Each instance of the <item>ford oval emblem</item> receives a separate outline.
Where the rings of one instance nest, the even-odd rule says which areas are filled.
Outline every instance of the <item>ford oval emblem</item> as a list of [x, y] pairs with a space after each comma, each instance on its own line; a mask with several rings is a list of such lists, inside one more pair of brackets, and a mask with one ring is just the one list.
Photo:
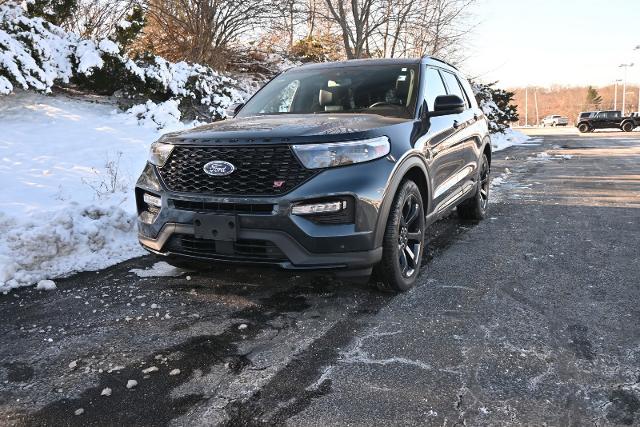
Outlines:
[[212, 176], [224, 176], [229, 175], [235, 171], [235, 166], [229, 162], [223, 161], [212, 161], [205, 164], [203, 168], [205, 173]]

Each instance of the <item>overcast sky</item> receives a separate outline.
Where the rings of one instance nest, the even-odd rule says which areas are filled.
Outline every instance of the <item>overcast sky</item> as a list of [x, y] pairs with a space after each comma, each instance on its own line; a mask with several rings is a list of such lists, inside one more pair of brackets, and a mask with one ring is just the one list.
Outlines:
[[500, 87], [524, 86], [528, 85], [549, 86], [553, 84], [574, 85], [606, 85], [623, 76], [623, 71], [618, 66], [622, 63], [635, 62], [635, 66], [628, 70], [628, 82], [640, 82], [640, 50], [634, 51], [634, 47], [640, 44], [640, 0], [480, 0], [474, 8], [475, 19], [478, 23], [471, 40], [473, 45], [471, 56], [464, 64], [464, 71], [471, 77], [477, 76], [484, 81], [500, 80]]

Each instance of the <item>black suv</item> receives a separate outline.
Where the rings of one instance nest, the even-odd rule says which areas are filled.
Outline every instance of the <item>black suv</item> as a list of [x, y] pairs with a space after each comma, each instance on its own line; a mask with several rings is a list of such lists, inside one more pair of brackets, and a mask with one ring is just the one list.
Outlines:
[[488, 203], [491, 150], [487, 119], [478, 105], [468, 82], [454, 67], [434, 58], [414, 59], [362, 60], [306, 65], [279, 74], [236, 111], [235, 118], [167, 135], [152, 145], [148, 163], [136, 185], [136, 195], [140, 243], [151, 252], [167, 257], [168, 262], [181, 266], [186, 261], [214, 261], [270, 264], [293, 270], [323, 270], [342, 277], [361, 278], [376, 272], [376, 282], [396, 290], [407, 290], [416, 283], [425, 247], [425, 227], [456, 207], [461, 218], [484, 219]]
[[580, 116], [577, 123], [578, 130], [582, 133], [591, 132], [597, 129], [617, 128], [626, 132], [630, 132], [637, 127], [640, 126], [640, 118], [632, 116], [626, 117], [622, 115], [621, 111], [617, 110], [613, 110], [609, 111], [600, 111], [591, 113], [589, 116], [584, 117]]

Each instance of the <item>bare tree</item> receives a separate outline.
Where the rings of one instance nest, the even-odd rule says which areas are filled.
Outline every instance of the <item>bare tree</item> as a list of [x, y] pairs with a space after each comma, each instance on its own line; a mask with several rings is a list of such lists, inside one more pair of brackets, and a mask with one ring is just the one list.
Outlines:
[[117, 26], [130, 12], [134, 5], [140, 3], [136, 0], [112, 0], [107, 2], [95, 0], [79, 0], [77, 3], [77, 10], [68, 21], [63, 24], [64, 28], [77, 34], [84, 38], [104, 38], [113, 34]]
[[[293, 46], [297, 35], [302, 35], [301, 27], [305, 25], [313, 14], [308, 8], [314, 5], [308, 4], [303, 0], [281, 0], [274, 2], [274, 6], [269, 17], [270, 19], [270, 30], [278, 35], [282, 42], [279, 44], [283, 45], [286, 41], [286, 49], [290, 50]], [[285, 35], [285, 40], [281, 37]]]
[[251, 31], [258, 22], [272, 10], [269, 3], [262, 0], [149, 0], [147, 11], [148, 23], [145, 36], [146, 43], [157, 53], [173, 60], [186, 60], [221, 67], [228, 61], [229, 49], [233, 43], [237, 42], [240, 36]]
[[324, 18], [335, 23], [340, 29], [343, 41], [345, 52], [348, 59], [360, 58], [364, 56], [370, 56], [370, 52], [366, 48], [369, 40], [385, 22], [386, 17], [384, 13], [384, 4], [382, 0], [324, 0], [329, 13]]
[[471, 27], [468, 21], [468, 14], [469, 6], [476, 0], [418, 0], [418, 8], [423, 12], [418, 20], [411, 23], [411, 29], [408, 35], [405, 49], [414, 55], [421, 56], [425, 54], [447, 56], [451, 54], [460, 47], [461, 43], [467, 36]]
[[468, 24], [468, 6], [476, 0], [324, 0], [327, 12], [321, 15], [323, 19], [334, 24], [342, 37], [346, 58], [359, 58], [365, 56], [400, 57], [430, 55], [448, 55], [457, 50], [468, 33], [470, 28]]

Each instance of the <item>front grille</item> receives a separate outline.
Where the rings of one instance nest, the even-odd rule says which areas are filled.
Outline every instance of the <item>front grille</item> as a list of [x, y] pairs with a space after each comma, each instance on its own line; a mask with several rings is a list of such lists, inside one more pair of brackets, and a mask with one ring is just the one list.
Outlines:
[[182, 234], [174, 234], [168, 242], [167, 249], [173, 252], [188, 255], [221, 259], [237, 259], [245, 261], [286, 261], [286, 257], [278, 247], [270, 241], [258, 240], [239, 240], [235, 242], [228, 242], [197, 238], [192, 235]]
[[177, 209], [198, 212], [212, 212], [224, 214], [272, 214], [274, 209], [274, 204], [244, 203], [234, 203], [212, 202], [186, 200], [170, 199], [169, 201], [170, 205]]
[[[304, 168], [287, 145], [267, 146], [211, 147], [177, 145], [168, 160], [159, 172], [166, 186], [172, 191], [188, 193], [200, 193], [220, 195], [254, 195], [267, 196], [287, 193], [314, 175], [313, 171]], [[211, 176], [204, 172], [204, 164], [214, 160], [230, 162], [235, 166], [235, 171], [228, 176]]]

